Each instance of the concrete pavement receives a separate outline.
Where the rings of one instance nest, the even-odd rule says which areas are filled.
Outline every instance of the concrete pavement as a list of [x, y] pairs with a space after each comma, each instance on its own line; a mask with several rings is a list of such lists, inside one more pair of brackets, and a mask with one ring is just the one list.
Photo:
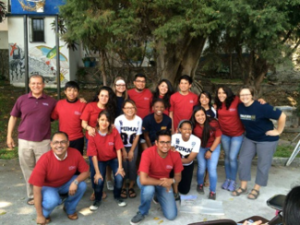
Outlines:
[[[218, 170], [217, 200], [222, 202], [225, 215], [221, 216], [215, 216], [196, 213], [182, 213], [181, 211], [175, 221], [167, 221], [163, 216], [159, 206], [152, 204], [149, 214], [141, 224], [148, 225], [160, 224], [164, 225], [185, 224], [207, 220], [225, 218], [229, 218], [238, 221], [254, 215], [258, 215], [270, 219], [274, 216], [275, 210], [269, 208], [266, 204], [267, 199], [277, 194], [287, 194], [291, 187], [296, 185], [300, 185], [300, 168], [294, 167], [273, 166], [270, 171], [269, 182], [267, 187], [261, 189], [261, 193], [258, 199], [254, 201], [247, 199], [246, 194], [239, 197], [232, 197], [229, 192], [221, 189], [220, 187], [225, 177], [224, 167], [219, 165]], [[24, 180], [19, 165], [18, 160], [0, 160], [0, 224], [6, 225], [19, 224], [26, 225], [35, 224], [36, 215], [34, 207], [26, 205], [26, 193]], [[113, 195], [111, 191], [107, 191], [108, 199], [104, 200], [99, 208], [97, 212], [90, 212], [88, 208], [91, 204], [89, 197], [92, 192], [90, 181], [88, 179], [88, 188], [77, 208], [86, 215], [80, 213], [78, 221], [70, 221], [63, 212], [62, 206], [58, 206], [51, 215], [53, 225], [63, 224], [68, 225], [74, 224], [101, 225], [103, 224], [108, 225], [130, 224], [129, 222], [138, 210], [139, 202], [139, 196], [134, 199], [126, 199], [127, 207], [119, 207], [113, 200]], [[190, 195], [197, 195], [199, 199], [207, 199], [208, 192], [208, 188], [205, 189], [205, 195], [200, 195], [195, 191], [196, 183], [196, 171], [194, 171], [194, 176]], [[256, 172], [256, 167], [252, 166], [252, 175], [255, 176]], [[252, 188], [254, 184], [253, 178], [249, 185], [248, 189]]]

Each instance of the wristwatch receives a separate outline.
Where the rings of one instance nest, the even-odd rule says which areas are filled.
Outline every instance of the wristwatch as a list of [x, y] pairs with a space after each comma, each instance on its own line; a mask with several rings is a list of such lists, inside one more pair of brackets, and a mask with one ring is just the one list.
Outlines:
[[79, 182], [77, 182], [79, 181], [75, 179], [73, 182], [74, 184], [78, 185]]
[[173, 177], [173, 185], [176, 181]]
[[212, 153], [214, 152], [210, 149], [207, 150]]

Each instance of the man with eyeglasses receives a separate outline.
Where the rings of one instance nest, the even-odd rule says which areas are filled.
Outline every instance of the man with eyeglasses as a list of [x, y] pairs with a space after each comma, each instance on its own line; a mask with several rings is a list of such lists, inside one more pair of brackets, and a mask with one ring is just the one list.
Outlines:
[[[175, 201], [172, 185], [178, 186], [178, 185], [181, 180], [181, 172], [183, 169], [180, 156], [178, 152], [170, 151], [171, 145], [171, 132], [166, 130], [157, 131], [155, 145], [147, 149], [143, 152], [138, 172], [137, 184], [141, 190], [141, 203], [139, 207], [139, 210], [136, 215], [132, 218], [131, 223], [133, 225], [139, 224], [145, 217], [148, 213], [150, 208], [152, 199], [155, 195], [162, 208], [163, 215], [169, 220], [174, 220], [177, 215], [177, 207]], [[170, 173], [173, 169], [174, 173], [174, 178], [170, 178]]]
[[[70, 220], [75, 220], [79, 218], [76, 212], [76, 208], [86, 189], [86, 184], [84, 181], [89, 175], [89, 167], [78, 150], [69, 147], [68, 135], [63, 132], [59, 131], [54, 133], [50, 144], [52, 150], [42, 155], [36, 165], [29, 179], [29, 183], [33, 185], [34, 197], [35, 201], [34, 201], [37, 214], [37, 218], [36, 220], [37, 224], [48, 224], [51, 220], [50, 215], [54, 208], [62, 203], [62, 199], [60, 195], [66, 195], [68, 196], [64, 202], [64, 210]], [[79, 171], [80, 175], [75, 175], [77, 171]]]
[[[137, 109], [137, 115], [143, 119], [151, 112], [152, 93], [149, 89], [145, 88], [146, 86], [146, 76], [143, 74], [139, 73], [135, 75], [135, 78], [133, 82], [135, 87], [135, 88], [129, 90], [128, 92], [129, 98], [135, 102]], [[143, 134], [140, 137], [141, 150], [145, 150], [147, 147], [146, 141], [145, 140]]]
[[130, 99], [134, 101], [137, 107], [137, 115], [143, 119], [144, 117], [148, 115], [151, 111], [152, 94], [150, 90], [146, 88], [146, 76], [143, 74], [139, 73], [135, 75], [135, 78], [133, 82], [135, 88], [128, 90], [128, 94]]
[[25, 179], [28, 199], [26, 204], [34, 205], [33, 194], [33, 187], [27, 182], [30, 176], [32, 171], [42, 154], [50, 150], [51, 124], [51, 114], [56, 104], [56, 100], [48, 96], [43, 92], [45, 85], [43, 76], [39, 75], [32, 75], [29, 80], [30, 93], [20, 96], [17, 100], [10, 114], [11, 115], [8, 123], [7, 136], [7, 145], [9, 149], [13, 149], [15, 145], [12, 135], [14, 129], [17, 123], [18, 118], [22, 118], [21, 119], [18, 129], [18, 151], [20, 166]]

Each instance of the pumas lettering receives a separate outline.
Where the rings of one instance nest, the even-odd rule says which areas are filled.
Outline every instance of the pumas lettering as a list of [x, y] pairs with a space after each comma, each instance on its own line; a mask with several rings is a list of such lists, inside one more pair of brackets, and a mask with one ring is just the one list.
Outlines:
[[138, 130], [138, 128], [136, 127], [121, 127], [121, 131], [128, 131], [137, 132]]

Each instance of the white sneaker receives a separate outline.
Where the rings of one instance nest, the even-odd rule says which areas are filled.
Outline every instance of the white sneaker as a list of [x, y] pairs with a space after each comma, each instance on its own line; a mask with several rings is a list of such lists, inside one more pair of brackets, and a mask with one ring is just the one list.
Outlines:
[[116, 200], [116, 201], [118, 205], [118, 206], [123, 207], [124, 207], [128, 204], [126, 202], [121, 199], [120, 199]]
[[107, 182], [107, 189], [111, 191], [115, 190], [114, 189], [114, 186], [112, 181], [111, 180], [107, 180], [106, 184]]
[[96, 211], [99, 207], [101, 203], [102, 202], [97, 201], [93, 201], [95, 202], [88, 208], [92, 211]]

